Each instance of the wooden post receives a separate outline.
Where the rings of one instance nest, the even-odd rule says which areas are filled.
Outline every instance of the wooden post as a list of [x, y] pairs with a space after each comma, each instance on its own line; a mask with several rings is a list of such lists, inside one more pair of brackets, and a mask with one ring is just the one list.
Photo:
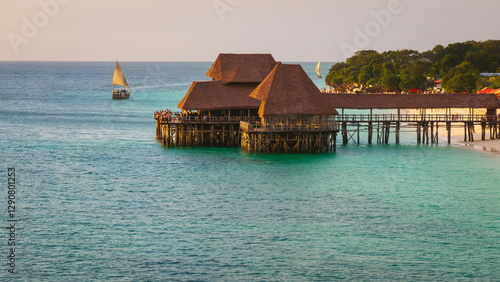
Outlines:
[[481, 140], [485, 140], [486, 128], [486, 122], [481, 122], [481, 126], [482, 130], [481, 135]]
[[424, 124], [424, 129], [426, 144], [429, 144], [429, 124], [430, 123], [426, 122]]
[[373, 127], [372, 121], [371, 120], [368, 124], [368, 144], [372, 144]]
[[166, 125], [167, 135], [167, 146], [171, 146], [171, 125]]
[[467, 140], [467, 135], [468, 137], [467, 130], [467, 124], [468, 123], [464, 122], [464, 142], [468, 141]]
[[342, 132], [343, 140], [343, 144], [347, 144], [348, 143], [347, 128], [347, 124], [344, 120], [342, 123]]
[[440, 123], [436, 122], [436, 127], [435, 142], [437, 144], [439, 144], [439, 131], [438, 133], [439, 128], [439, 124]]
[[336, 142], [337, 132], [334, 132], [333, 135], [333, 142], [334, 140], [333, 147], [333, 151], [336, 152]]
[[360, 125], [358, 121], [357, 128], [357, 143], [359, 146], [360, 142]]
[[421, 144], [422, 143], [421, 140], [421, 131], [420, 122], [417, 122], [417, 144]]
[[469, 130], [470, 138], [469, 140], [473, 142], [474, 140], [473, 133], [474, 135], [474, 123], [475, 122], [471, 121], [469, 126]]
[[215, 134], [214, 129], [214, 125], [212, 125], [214, 124], [210, 125], [210, 133], [209, 131], [210, 139], [209, 137], [210, 141], [210, 146], [214, 146], [214, 142], [216, 137]]
[[160, 132], [159, 123], [160, 125], [159, 120], [159, 116], [156, 120], [156, 138], [159, 138], [160, 136]]
[[431, 144], [434, 144], [435, 143], [434, 128], [434, 122], [431, 121], [430, 123], [431, 127]]
[[168, 125], [164, 125], [162, 129], [162, 137], [163, 145], [166, 145], [166, 140], [167, 142], [166, 138], [166, 134], [165, 130], [166, 132], [165, 127]]
[[381, 137], [379, 132], [380, 130], [380, 124], [378, 121], [377, 126], [377, 143], [382, 143], [381, 141]]
[[[395, 131], [396, 137], [396, 144], [398, 144], [399, 146], [400, 140], [400, 122], [398, 122], [400, 121], [396, 122], [396, 133]], [[399, 114], [399, 109], [398, 112]]]
[[447, 121], [449, 122], [446, 122], [447, 136], [448, 144], [452, 143], [451, 142], [451, 122]]
[[387, 122], [385, 128], [385, 138], [384, 143], [387, 144], [389, 143], [390, 131], [390, 126], [391, 122]]

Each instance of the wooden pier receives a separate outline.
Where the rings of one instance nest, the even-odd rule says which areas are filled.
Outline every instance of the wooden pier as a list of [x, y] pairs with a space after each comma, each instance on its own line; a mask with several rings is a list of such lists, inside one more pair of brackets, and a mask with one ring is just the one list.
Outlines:
[[474, 141], [474, 129], [477, 125], [481, 127], [481, 140], [486, 140], [489, 131], [489, 139], [500, 139], [500, 123], [496, 115], [460, 115], [438, 114], [345, 114], [337, 116], [336, 122], [341, 125], [341, 133], [343, 145], [351, 141], [357, 144], [360, 144], [360, 132], [364, 130], [368, 131], [368, 138], [367, 143], [372, 145], [374, 130], [376, 133], [377, 143], [389, 143], [391, 132], [393, 132], [396, 145], [400, 143], [400, 133], [403, 130], [416, 132], [417, 138], [417, 144], [439, 144], [439, 129], [441, 128], [447, 132], [447, 143], [451, 143], [451, 128], [464, 128], [464, 141]]
[[343, 144], [354, 143], [359, 145], [361, 132], [367, 132], [367, 143], [387, 144], [391, 142], [399, 145], [401, 132], [416, 132], [416, 144], [439, 144], [439, 132], [446, 132], [446, 142], [451, 143], [451, 128], [463, 128], [464, 141], [474, 141], [474, 128], [481, 126], [481, 140], [492, 139], [500, 139], [500, 122], [497, 115], [455, 115], [433, 114], [345, 114], [336, 116], [334, 120], [321, 123], [319, 121], [308, 124], [274, 124], [265, 126], [261, 124], [261, 119], [257, 117], [202, 117], [198, 116], [184, 117], [172, 117], [168, 119], [156, 116], [156, 136], [166, 147], [188, 147], [195, 146], [218, 147], [242, 147], [245, 151], [266, 153], [274, 151], [281, 152], [336, 152], [336, 137], [339, 132]]

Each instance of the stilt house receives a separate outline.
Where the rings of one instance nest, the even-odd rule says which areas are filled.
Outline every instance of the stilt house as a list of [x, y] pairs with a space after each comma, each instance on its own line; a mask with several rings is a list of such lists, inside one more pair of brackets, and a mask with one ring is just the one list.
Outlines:
[[243, 129], [242, 148], [251, 152], [319, 152], [335, 150], [335, 140], [337, 129], [334, 116], [339, 114], [330, 103], [326, 95], [320, 91], [305, 72], [300, 65], [277, 63], [274, 68], [257, 88], [249, 96], [261, 101], [258, 113], [262, 122], [241, 122], [241, 128]]

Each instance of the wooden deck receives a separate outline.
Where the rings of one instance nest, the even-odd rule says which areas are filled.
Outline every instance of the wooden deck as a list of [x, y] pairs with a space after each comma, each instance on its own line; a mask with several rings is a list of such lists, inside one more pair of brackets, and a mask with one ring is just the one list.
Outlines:
[[372, 144], [375, 138], [377, 143], [389, 143], [392, 134], [396, 144], [400, 144], [400, 134], [401, 130], [417, 132], [416, 144], [439, 144], [439, 132], [446, 131], [447, 143], [451, 143], [451, 128], [464, 128], [464, 141], [474, 141], [475, 126], [481, 126], [481, 139], [485, 140], [489, 133], [489, 139], [500, 139], [500, 122], [497, 115], [489, 115], [427, 114], [340, 114], [333, 119], [322, 122], [315, 120], [310, 124], [284, 124], [262, 125], [260, 117], [232, 117], [172, 116], [168, 118], [155, 116], [156, 121], [157, 137], [166, 146], [206, 146], [235, 147], [240, 146], [249, 152], [268, 152], [272, 151], [289, 152], [313, 152], [336, 151], [336, 134], [341, 133], [343, 145], [352, 142], [360, 144], [360, 131], [368, 131], [368, 144]]

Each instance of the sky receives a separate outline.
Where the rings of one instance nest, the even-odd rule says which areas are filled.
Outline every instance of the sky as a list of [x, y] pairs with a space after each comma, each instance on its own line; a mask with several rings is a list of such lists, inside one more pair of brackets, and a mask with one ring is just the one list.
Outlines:
[[0, 0], [0, 61], [113, 61], [117, 59], [121, 61], [214, 61], [219, 53], [271, 53], [277, 61], [321, 61], [336, 62], [343, 61], [359, 50], [369, 49], [379, 51], [410, 49], [424, 51], [434, 48], [438, 44], [445, 46], [451, 43], [477, 40], [500, 39], [500, 1], [494, 0], [161, 0]]

